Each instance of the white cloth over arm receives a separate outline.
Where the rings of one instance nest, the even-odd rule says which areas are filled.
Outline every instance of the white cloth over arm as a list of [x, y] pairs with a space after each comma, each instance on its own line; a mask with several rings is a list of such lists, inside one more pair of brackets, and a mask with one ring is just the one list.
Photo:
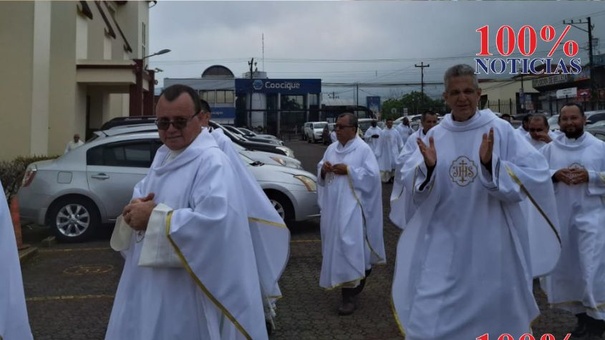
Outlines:
[[21, 269], [13, 226], [9, 209], [4, 194], [4, 190], [0, 182], [0, 192], [3, 196], [0, 200], [0, 312], [0, 338], [7, 340], [22, 340], [33, 339], [29, 323], [24, 293]]

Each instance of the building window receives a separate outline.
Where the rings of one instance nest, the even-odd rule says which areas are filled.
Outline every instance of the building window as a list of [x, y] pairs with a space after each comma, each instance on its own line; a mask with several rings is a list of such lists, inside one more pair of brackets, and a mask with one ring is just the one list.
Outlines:
[[215, 90], [212, 90], [208, 91], [204, 91], [204, 99], [211, 105], [215, 104], [216, 103], [215, 98]]
[[235, 98], [234, 91], [230, 90], [226, 91], [225, 92], [225, 103], [230, 104], [234, 104], [235, 100]]

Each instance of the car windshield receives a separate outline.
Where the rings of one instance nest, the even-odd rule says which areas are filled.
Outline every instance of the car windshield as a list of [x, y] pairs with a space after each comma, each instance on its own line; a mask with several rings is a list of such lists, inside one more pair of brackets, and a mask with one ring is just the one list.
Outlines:
[[358, 126], [362, 131], [366, 131], [371, 125], [371, 121], [361, 121], [363, 122], [359, 122]]
[[328, 124], [326, 123], [315, 123], [314, 126], [315, 129], [322, 129]]
[[549, 125], [558, 125], [558, 119], [559, 115], [554, 115], [549, 118], [548, 117], [548, 121]]
[[236, 128], [238, 129], [244, 133], [244, 134], [251, 135], [255, 135], [255, 133], [245, 128], [239, 127], [240, 128]]

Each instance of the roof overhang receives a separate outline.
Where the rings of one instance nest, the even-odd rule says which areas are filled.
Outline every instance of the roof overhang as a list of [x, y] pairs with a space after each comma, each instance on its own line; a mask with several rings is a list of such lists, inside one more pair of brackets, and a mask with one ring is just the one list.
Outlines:
[[[113, 87], [116, 88], [128, 88], [129, 85], [136, 85], [136, 64], [133, 60], [115, 61], [102, 60], [100, 61], [78, 60], [77, 67], [76, 80], [78, 84]], [[148, 79], [150, 78], [145, 70], [143, 76], [142, 87], [146, 92], [148, 89]]]

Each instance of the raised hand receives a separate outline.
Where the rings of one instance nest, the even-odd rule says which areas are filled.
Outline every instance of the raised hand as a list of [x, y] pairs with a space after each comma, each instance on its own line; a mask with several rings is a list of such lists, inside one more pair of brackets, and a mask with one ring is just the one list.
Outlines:
[[493, 128], [490, 128], [489, 133], [483, 135], [482, 141], [480, 146], [479, 153], [481, 163], [489, 169], [491, 170], [491, 164], [493, 151], [494, 139], [494, 133]]
[[417, 138], [417, 143], [420, 151], [424, 159], [425, 165], [426, 163], [427, 168], [432, 168], [436, 166], [437, 156], [433, 137], [429, 137], [429, 145], [424, 144], [421, 138]]

